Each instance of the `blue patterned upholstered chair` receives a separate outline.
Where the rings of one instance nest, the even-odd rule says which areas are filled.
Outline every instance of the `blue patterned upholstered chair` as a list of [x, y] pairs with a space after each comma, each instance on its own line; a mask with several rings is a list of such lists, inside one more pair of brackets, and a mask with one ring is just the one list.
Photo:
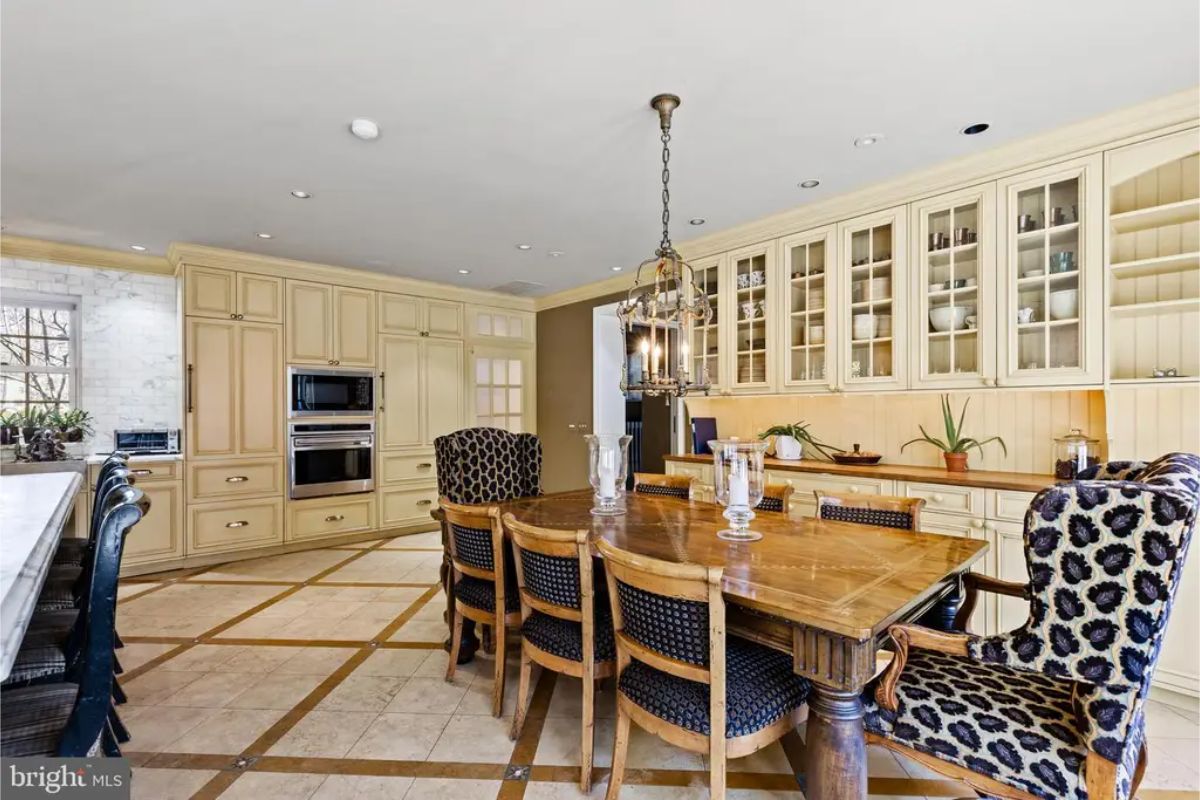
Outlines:
[[671, 475], [635, 472], [634, 477], [634, 492], [640, 494], [666, 496], [684, 499], [690, 499], [694, 477], [682, 475]]
[[769, 512], [787, 514], [789, 508], [790, 498], [794, 490], [792, 484], [765, 484], [762, 499], [755, 508], [755, 512]]
[[895, 659], [879, 679], [864, 692], [868, 738], [961, 780], [987, 795], [1010, 798], [1132, 798], [1146, 764], [1144, 720], [1145, 704], [1200, 505], [1200, 457], [1176, 452], [1145, 465], [1111, 464], [1084, 473], [1088, 478], [1042, 490], [1033, 500], [1025, 517], [1024, 540], [1029, 579], [1024, 585], [971, 575], [961, 617], [969, 613], [979, 589], [1027, 598], [1031, 606], [1028, 621], [1015, 631], [987, 637], [938, 632], [912, 625], [895, 625], [890, 630], [896, 645]]
[[518, 739], [528, 710], [532, 666], [536, 663], [545, 669], [582, 679], [581, 758], [580, 787], [585, 794], [590, 792], [594, 744], [594, 702], [595, 682], [613, 675], [615, 668], [615, 645], [608, 593], [601, 568], [599, 585], [594, 580], [597, 565], [591, 553], [588, 530], [554, 530], [523, 524], [507, 513], [502, 522], [512, 542], [521, 603], [522, 641], [519, 693], [510, 738]]
[[507, 628], [520, 626], [521, 619], [515, 567], [511, 557], [505, 557], [506, 550], [499, 506], [466, 506], [443, 500], [440, 505], [449, 530], [448, 547], [451, 561], [454, 603], [450, 655], [445, 678], [447, 682], [452, 680], [456, 670], [464, 619], [492, 626], [495, 642], [495, 677], [493, 693], [493, 716], [501, 716], [504, 689]]
[[617, 664], [617, 717], [611, 776], [606, 799], [618, 798], [623, 780], [631, 722], [677, 746], [709, 756], [710, 792], [713, 799], [725, 798], [727, 759], [745, 756], [772, 744], [797, 725], [810, 688], [807, 680], [793, 673], [792, 656], [726, 633], [724, 600], [721, 593], [722, 569], [663, 561], [625, 552], [601, 538], [595, 543], [603, 558], [614, 621]]

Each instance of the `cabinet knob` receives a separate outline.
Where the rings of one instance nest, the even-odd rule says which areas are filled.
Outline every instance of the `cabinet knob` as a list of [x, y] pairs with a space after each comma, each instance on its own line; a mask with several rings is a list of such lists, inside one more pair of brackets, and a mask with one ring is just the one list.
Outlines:
[[984, 521], [975, 517], [970, 523], [971, 527], [976, 528], [980, 528], [984, 527]]
[[237, 483], [244, 482], [248, 480], [248, 476], [232, 476], [226, 478], [225, 481], [229, 483]]
[[230, 522], [225, 525], [226, 528], [238, 528], [246, 526], [249, 524], [248, 521], [242, 520]]
[[426, 499], [421, 500], [417, 501], [416, 505], [420, 506], [424, 506], [431, 505], [433, 501]]
[[984, 523], [984, 529], [993, 533], [996, 529], [996, 525], [992, 522], [989, 521]]
[[931, 501], [935, 503], [941, 503], [944, 499], [942, 495], [938, 494], [933, 494], [930, 498]]
[[855, 486], [851, 486], [849, 489], [849, 493], [856, 494], [860, 492], [859, 487]]
[[325, 522], [336, 522], [341, 521], [345, 519], [344, 515], [340, 514], [336, 514], [325, 517]]

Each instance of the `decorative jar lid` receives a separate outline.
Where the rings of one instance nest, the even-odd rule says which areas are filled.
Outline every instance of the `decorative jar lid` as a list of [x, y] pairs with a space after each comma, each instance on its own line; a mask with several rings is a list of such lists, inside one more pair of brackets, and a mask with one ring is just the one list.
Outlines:
[[1077, 428], [1072, 428], [1068, 434], [1054, 439], [1058, 443], [1066, 444], [1079, 443], [1083, 443], [1096, 444], [1100, 440], [1089, 437]]

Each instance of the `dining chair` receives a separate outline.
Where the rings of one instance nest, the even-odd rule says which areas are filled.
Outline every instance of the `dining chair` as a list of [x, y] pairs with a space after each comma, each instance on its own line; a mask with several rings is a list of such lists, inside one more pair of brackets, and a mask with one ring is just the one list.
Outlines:
[[520, 602], [515, 568], [511, 557], [507, 557], [499, 506], [468, 506], [441, 499], [440, 504], [450, 532], [448, 542], [453, 574], [455, 604], [452, 625], [451, 648], [445, 679], [448, 683], [453, 679], [456, 669], [464, 618], [492, 627], [495, 644], [495, 658], [492, 716], [501, 716], [504, 690], [507, 629], [521, 624]]
[[762, 499], [755, 507], [755, 512], [771, 512], [787, 514], [789, 509], [790, 498], [794, 490], [792, 484], [765, 484]]
[[594, 747], [594, 698], [596, 681], [611, 677], [615, 669], [615, 649], [611, 611], [606, 583], [595, 583], [595, 564], [590, 550], [587, 530], [552, 530], [522, 523], [506, 513], [501, 521], [512, 542], [521, 606], [521, 660], [518, 697], [511, 733], [514, 740], [520, 736], [528, 709], [532, 667], [536, 663], [544, 669], [582, 679], [581, 752], [580, 788], [585, 793], [590, 792]]
[[114, 676], [115, 613], [120, 562], [126, 536], [148, 510], [149, 502], [141, 491], [131, 486], [123, 486], [103, 519], [95, 550], [94, 570], [82, 619], [70, 645], [75, 650], [66, 680], [6, 690], [1, 694], [4, 710], [0, 723], [0, 755], [7, 757], [82, 757], [99, 755], [121, 756], [113, 727], [118, 722], [112, 707], [112, 691]]
[[618, 798], [625, 771], [631, 722], [680, 748], [708, 755], [712, 798], [725, 798], [727, 759], [747, 756], [777, 741], [798, 724], [811, 685], [793, 672], [792, 655], [726, 633], [721, 568], [662, 561], [623, 551], [602, 538], [595, 543], [603, 559], [612, 604], [617, 664], [617, 717], [611, 774], [606, 799]]
[[931, 769], [964, 782], [980, 793], [1001, 798], [1132, 798], [1146, 768], [1145, 705], [1200, 506], [1200, 456], [1174, 453], [1137, 467], [1111, 465], [1085, 474], [1090, 478], [1047, 488], [1035, 496], [1025, 516], [1023, 539], [1029, 582], [1017, 583], [982, 577], [971, 578], [960, 618], [970, 614], [977, 591], [991, 591], [1029, 601], [1028, 620], [1016, 630], [987, 637], [933, 631], [916, 625], [894, 624], [889, 630], [896, 646], [892, 663], [863, 693], [867, 739], [908, 756]]
[[641, 494], [668, 496], [684, 499], [690, 499], [692, 486], [695, 479], [691, 476], [634, 472], [634, 492]]
[[916, 531], [920, 530], [920, 514], [925, 502], [924, 498], [914, 498], [827, 492], [814, 490], [819, 519]]
[[[98, 528], [93, 507], [93, 514], [89, 520], [88, 537], [70, 537], [61, 539], [55, 554], [52, 564], [56, 566], [67, 565], [82, 566], [88, 552], [93, 548]], [[128, 464], [129, 454], [122, 451], [114, 451], [102, 464], [98, 471], [97, 480], [92, 491], [93, 497], [100, 497], [100, 488], [112, 470], [118, 467], [126, 468]]]

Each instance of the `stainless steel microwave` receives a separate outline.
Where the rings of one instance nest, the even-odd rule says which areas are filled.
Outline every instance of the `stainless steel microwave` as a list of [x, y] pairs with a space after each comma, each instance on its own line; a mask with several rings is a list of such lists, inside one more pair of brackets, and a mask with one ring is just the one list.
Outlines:
[[367, 369], [331, 369], [301, 366], [290, 366], [288, 372], [288, 405], [290, 417], [337, 416], [373, 417], [374, 413], [374, 371]]

